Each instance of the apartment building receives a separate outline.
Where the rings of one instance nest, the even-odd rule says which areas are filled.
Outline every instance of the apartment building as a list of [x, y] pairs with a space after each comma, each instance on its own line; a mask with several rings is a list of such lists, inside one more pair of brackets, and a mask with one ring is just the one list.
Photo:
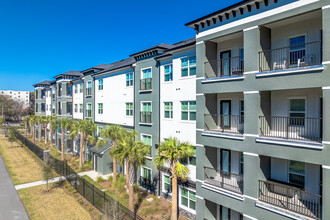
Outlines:
[[[159, 171], [155, 168], [153, 160], [157, 153], [159, 143], [169, 137], [176, 137], [182, 141], [188, 141], [196, 147], [196, 155], [181, 162], [186, 164], [190, 171], [188, 180], [179, 182], [178, 192], [180, 213], [194, 219], [330, 219], [330, 191], [325, 187], [330, 184], [329, 137], [330, 80], [328, 67], [330, 63], [330, 26], [326, 23], [330, 18], [330, 0], [246, 0], [190, 22], [185, 25], [196, 30], [197, 37], [173, 44], [160, 44], [133, 54], [129, 58], [109, 64], [102, 64], [83, 71], [58, 77], [53, 82], [45, 81], [34, 86], [40, 95], [36, 102], [36, 113], [49, 115], [49, 102], [53, 110], [51, 114], [79, 119], [92, 119], [97, 125], [96, 137], [107, 125], [118, 124], [129, 130], [135, 129], [138, 133], [137, 139], [151, 146], [145, 165], [137, 170], [137, 181], [143, 189], [171, 199], [171, 183], [167, 168]], [[94, 170], [102, 174], [112, 173], [112, 160], [109, 155], [110, 144], [101, 149], [89, 145], [87, 155], [94, 163]], [[72, 153], [79, 152], [79, 140], [74, 140]], [[71, 91], [72, 95], [62, 97], [62, 92]], [[125, 174], [125, 170], [118, 165], [116, 169]], [[47, 92], [51, 92], [52, 98], [48, 99]]]
[[17, 101], [23, 104], [23, 107], [24, 109], [29, 107], [30, 101], [30, 92], [26, 91], [22, 91], [8, 90], [0, 90], [0, 94], [3, 95], [5, 95], [16, 101]]
[[244, 1], [193, 21], [185, 25], [196, 30], [197, 79], [196, 83], [197, 120], [196, 130], [197, 162], [196, 185], [197, 199], [197, 219], [330, 219], [330, 205], [328, 185], [330, 180], [329, 141], [329, 91], [330, 27], [327, 22], [330, 17], [330, 2], [313, 0], [285, 1]]

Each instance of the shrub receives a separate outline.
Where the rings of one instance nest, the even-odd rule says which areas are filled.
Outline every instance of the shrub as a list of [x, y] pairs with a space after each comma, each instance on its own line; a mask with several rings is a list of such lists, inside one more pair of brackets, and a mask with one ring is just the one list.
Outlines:
[[119, 175], [116, 181], [114, 182], [113, 187], [120, 193], [122, 193], [126, 191], [125, 184], [126, 186], [126, 180], [124, 176], [123, 175]]
[[134, 191], [135, 192], [137, 192], [139, 189], [139, 185], [140, 184], [136, 183], [133, 185]]
[[98, 183], [106, 181], [100, 176], [98, 176], [96, 180], [97, 184]]

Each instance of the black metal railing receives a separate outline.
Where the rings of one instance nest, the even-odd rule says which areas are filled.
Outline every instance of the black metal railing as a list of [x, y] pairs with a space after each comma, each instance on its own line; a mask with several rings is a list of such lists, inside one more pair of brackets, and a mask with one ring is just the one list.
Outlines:
[[319, 195], [307, 192], [298, 188], [270, 181], [265, 181], [259, 180], [259, 200], [272, 205], [295, 212], [296, 213], [307, 216], [312, 218], [319, 219], [321, 218], [321, 196]]
[[140, 176], [139, 183], [140, 186], [146, 189], [151, 191], [152, 189], [152, 183], [151, 178], [145, 178], [147, 177]]
[[297, 45], [280, 48], [268, 50], [263, 51], [259, 52], [259, 71], [262, 72], [295, 68], [319, 65], [322, 63], [322, 48], [321, 41], [316, 41], [318, 42], [314, 42]]
[[57, 174], [64, 177], [77, 191], [83, 197], [101, 212], [112, 219], [136, 220], [144, 220], [139, 216], [130, 210], [105, 192], [98, 188], [93, 184], [87, 181], [72, 169], [67, 163], [56, 158], [48, 154], [45, 155], [44, 150], [20, 134], [16, 130], [16, 136], [22, 143], [26, 145], [29, 150], [35, 154], [38, 158], [44, 161], [46, 155], [48, 163]]
[[209, 114], [205, 114], [204, 117], [205, 130], [212, 131], [216, 131], [224, 133], [238, 133], [242, 134], [244, 129], [244, 116], [238, 115], [227, 115]]
[[140, 112], [140, 122], [143, 123], [152, 123], [152, 112], [151, 112], [144, 111]]
[[238, 193], [243, 194], [243, 175], [239, 174], [236, 174], [229, 172], [208, 167], [204, 167], [204, 182], [208, 183], [215, 186], [234, 192]]
[[92, 88], [86, 88], [86, 94], [87, 96], [91, 96], [92, 94]]
[[86, 117], [90, 117], [88, 118], [92, 117], [92, 110], [86, 110]]
[[260, 136], [279, 138], [298, 140], [308, 141], [315, 142], [322, 142], [322, 118], [314, 117], [294, 117], [272, 116], [259, 116], [260, 122]]
[[61, 115], [61, 108], [58, 108], [58, 115]]
[[238, 56], [234, 57], [231, 57], [223, 59], [210, 61], [204, 63], [204, 68], [205, 78], [214, 78], [219, 77], [236, 76], [243, 75], [244, 69], [244, 57], [242, 56]]
[[152, 88], [152, 78], [147, 78], [145, 79], [141, 79], [140, 84], [140, 90], [151, 90]]

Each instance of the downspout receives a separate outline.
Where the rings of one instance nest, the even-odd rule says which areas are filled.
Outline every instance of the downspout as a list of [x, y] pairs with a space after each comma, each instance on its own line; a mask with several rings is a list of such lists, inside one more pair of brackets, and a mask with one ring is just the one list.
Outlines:
[[[158, 87], [159, 93], [158, 97], [159, 101], [159, 106], [158, 119], [159, 123], [158, 136], [158, 143], [160, 143], [160, 139], [161, 125], [161, 116], [160, 118], [161, 113], [160, 108], [161, 110], [161, 102], [160, 104], [161, 96], [161, 88], [160, 90], [161, 83], [161, 79], [160, 62], [158, 61], [156, 61], [156, 65], [158, 68], [158, 75], [159, 83]], [[159, 168], [158, 170], [158, 197], [160, 197], [161, 188], [160, 184], [161, 180], [161, 173]], [[158, 156], [159, 154], [159, 150], [158, 148], [159, 144], [156, 144], [154, 148], [158, 150]]]

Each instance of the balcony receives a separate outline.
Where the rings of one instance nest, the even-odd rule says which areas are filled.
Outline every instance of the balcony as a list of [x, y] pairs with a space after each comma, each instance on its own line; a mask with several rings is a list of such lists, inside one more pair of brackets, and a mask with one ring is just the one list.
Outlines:
[[314, 42], [285, 47], [274, 49], [266, 50], [259, 52], [259, 72], [268, 72], [285, 70], [290, 69], [307, 68], [320, 65], [322, 64], [322, 48], [321, 41]]
[[311, 218], [317, 219], [321, 219], [321, 196], [316, 194], [310, 193], [298, 188], [287, 185], [274, 182], [270, 181], [265, 181], [259, 180], [259, 200], [277, 207], [297, 213]]
[[215, 132], [226, 133], [243, 134], [244, 126], [244, 116], [236, 115], [229, 115], [209, 114], [205, 114], [204, 116], [205, 130], [208, 131], [213, 131]]
[[91, 96], [92, 94], [92, 88], [86, 88], [86, 96]]
[[239, 76], [243, 75], [244, 69], [244, 57], [242, 56], [238, 56], [236, 57], [231, 57], [223, 59], [206, 62], [204, 64], [205, 79], [217, 78], [230, 77]]
[[152, 122], [152, 112], [149, 112], [144, 111], [140, 112], [140, 123], [146, 123], [151, 124]]
[[276, 138], [302, 141], [313, 142], [322, 142], [322, 118], [318, 117], [294, 117], [272, 116], [260, 116], [260, 136]]
[[86, 110], [86, 116], [87, 118], [91, 118], [92, 116], [92, 110]]
[[140, 186], [146, 189], [151, 191], [152, 187], [151, 180], [150, 178], [145, 178], [147, 177], [140, 176], [139, 182]]
[[243, 175], [239, 174], [236, 174], [220, 170], [217, 170], [213, 168], [205, 167], [204, 168], [204, 182], [214, 186], [219, 187], [223, 189], [231, 191], [236, 193], [243, 194]]
[[52, 94], [52, 99], [55, 100], [55, 94]]
[[152, 90], [152, 78], [148, 78], [144, 79], [141, 79], [140, 84], [140, 90], [143, 91], [147, 91]]

